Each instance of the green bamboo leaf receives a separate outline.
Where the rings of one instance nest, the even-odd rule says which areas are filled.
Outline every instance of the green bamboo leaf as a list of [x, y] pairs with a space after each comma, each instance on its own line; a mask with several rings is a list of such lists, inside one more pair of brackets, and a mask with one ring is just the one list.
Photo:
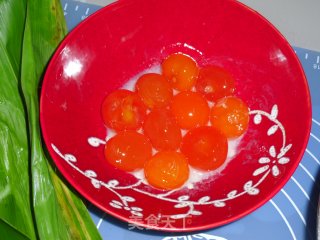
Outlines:
[[22, 42], [24, 29], [25, 19], [26, 4], [26, 0], [17, 1], [11, 0], [0, 0], [0, 42], [2, 49], [6, 52], [1, 57], [2, 59], [6, 58], [7, 61], [10, 65], [16, 77], [16, 81], [18, 80], [20, 71]]
[[37, 228], [40, 239], [101, 239], [98, 231], [92, 221], [85, 206], [75, 193], [70, 191], [56, 174], [49, 161], [44, 154], [41, 138], [39, 123], [39, 112], [38, 85], [50, 57], [65, 34], [65, 24], [59, 0], [34, 0], [28, 2], [27, 15], [24, 36], [23, 47], [21, 79], [21, 84], [24, 98], [27, 109], [29, 127], [32, 169], [33, 195], [33, 203]]
[[30, 198], [29, 169], [28, 154], [28, 142], [24, 108], [19, 92], [19, 81], [22, 46], [22, 38], [24, 30], [26, 2], [22, 0], [18, 1], [10, 1], [0, 0], [0, 225], [1, 239], [6, 234], [4, 239], [35, 239], [35, 235]]
[[0, 229], [1, 237], [4, 239], [24, 240], [29, 240], [29, 238], [28, 237], [24, 235], [12, 226], [9, 224], [0, 219]]
[[[53, 170], [43, 151], [39, 126], [38, 85], [48, 60], [59, 42], [65, 34], [65, 24], [59, 1], [49, 0], [40, 1], [16, 0], [0, 0], [0, 226], [1, 238], [12, 239], [101, 239], [84, 205], [77, 195], [70, 191]], [[32, 181], [32, 192], [30, 185]], [[29, 199], [33, 200], [32, 205]]]

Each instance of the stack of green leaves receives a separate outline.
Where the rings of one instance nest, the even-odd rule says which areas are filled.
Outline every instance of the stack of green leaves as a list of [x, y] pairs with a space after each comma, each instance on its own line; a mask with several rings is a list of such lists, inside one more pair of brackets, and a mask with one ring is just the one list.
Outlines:
[[65, 21], [59, 0], [0, 0], [0, 238], [8, 240], [43, 239], [48, 240], [101, 239], [99, 234], [85, 206], [77, 194], [68, 188], [57, 174], [54, 166], [44, 150], [41, 138], [39, 119], [39, 87], [46, 67], [55, 49], [66, 33]]

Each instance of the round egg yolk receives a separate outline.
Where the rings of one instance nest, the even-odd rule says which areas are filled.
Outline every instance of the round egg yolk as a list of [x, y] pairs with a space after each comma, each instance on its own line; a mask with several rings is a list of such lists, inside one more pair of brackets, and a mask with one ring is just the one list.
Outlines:
[[156, 154], [146, 162], [144, 169], [145, 175], [147, 180], [149, 184], [156, 188], [166, 190], [170, 190], [178, 188], [182, 186], [187, 180], [189, 176], [189, 168], [188, 163], [184, 155], [178, 152], [172, 151], [163, 151]]
[[162, 73], [169, 82], [173, 88], [180, 91], [184, 91], [189, 90], [195, 85], [198, 75], [199, 69], [195, 61], [190, 57], [183, 54], [178, 53], [170, 55], [162, 63]]
[[105, 158], [110, 164], [119, 169], [126, 171], [132, 171], [137, 170], [143, 168], [145, 163], [152, 155], [152, 146], [149, 140], [144, 135], [140, 134], [135, 131], [124, 131], [119, 133], [113, 137], [106, 143], [104, 151]]
[[171, 113], [171, 111], [165, 108], [159, 108], [151, 111], [147, 116], [143, 125], [144, 134], [149, 138], [154, 148], [158, 150], [174, 150], [179, 149], [182, 138], [181, 130], [175, 120]]
[[102, 116], [103, 120], [107, 127], [114, 129], [118, 131], [123, 130], [134, 130], [140, 128], [146, 114], [146, 108], [139, 96], [135, 93], [128, 90], [120, 89], [114, 91], [107, 96], [104, 100], [102, 106]]
[[226, 97], [218, 100], [211, 110], [210, 117], [211, 125], [217, 128], [229, 138], [235, 138], [241, 136], [245, 132], [248, 127], [249, 121], [249, 111], [248, 107], [245, 102], [243, 102], [240, 98], [234, 97]]
[[215, 101], [223, 97], [229, 96], [233, 94], [235, 90], [235, 83], [234, 79], [230, 73], [223, 68], [215, 66], [207, 66], [200, 69], [198, 79], [196, 85], [196, 90], [201, 93], [205, 95], [206, 98], [210, 101]]
[[168, 105], [173, 95], [173, 91], [169, 83], [168, 82], [162, 75], [154, 73], [149, 73], [141, 76], [138, 80], [136, 84], [136, 90], [139, 95], [144, 103], [148, 108], [161, 107]]
[[179, 125], [183, 129], [189, 129], [207, 124], [209, 117], [210, 110], [207, 102], [205, 98], [201, 94], [194, 92], [189, 91], [185, 91], [178, 94], [174, 96], [171, 105], [171, 110]]
[[207, 171], [216, 169], [224, 163], [227, 157], [228, 149], [228, 145], [227, 138], [219, 131], [213, 127], [207, 126], [204, 126], [190, 130], [185, 136], [182, 141], [181, 151], [186, 157], [190, 165], [195, 168], [201, 170]]

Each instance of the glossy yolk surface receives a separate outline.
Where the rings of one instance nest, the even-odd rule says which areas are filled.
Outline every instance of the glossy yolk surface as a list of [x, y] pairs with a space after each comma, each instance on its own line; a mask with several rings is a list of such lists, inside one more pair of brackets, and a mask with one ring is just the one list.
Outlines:
[[200, 69], [200, 70], [196, 86], [197, 91], [205, 95], [209, 101], [215, 101], [223, 97], [229, 96], [233, 94], [235, 90], [235, 83], [234, 79], [230, 73], [224, 69], [220, 67], [214, 66], [207, 66]]
[[104, 152], [106, 160], [112, 165], [117, 168], [126, 171], [132, 171], [137, 170], [143, 168], [146, 161], [151, 157], [152, 153], [152, 146], [148, 139], [144, 135], [140, 134], [135, 131], [124, 131], [119, 133], [109, 140], [106, 145]]
[[169, 83], [162, 75], [154, 73], [149, 73], [141, 76], [138, 80], [136, 84], [136, 90], [142, 100], [148, 108], [161, 107], [168, 105], [171, 100], [173, 95], [173, 91]]
[[228, 146], [227, 138], [220, 132], [214, 128], [209, 126], [204, 126], [202, 127], [196, 128], [189, 131], [183, 138], [182, 143], [181, 152], [187, 157], [189, 164], [195, 168], [206, 171], [213, 170], [217, 168], [223, 164], [227, 158]]
[[[191, 57], [176, 52], [167, 58], [161, 64], [162, 74], [152, 73], [143, 74], [137, 81], [135, 85], [135, 92], [121, 89], [114, 91], [105, 98], [102, 105], [102, 116], [106, 126], [117, 131], [116, 135], [107, 141], [104, 151], [105, 157], [108, 163], [119, 169], [130, 172], [143, 168], [146, 179], [151, 186], [164, 190], [176, 189], [184, 185], [189, 177], [189, 165], [199, 170], [208, 171], [217, 169], [226, 161], [228, 152], [228, 138], [240, 137], [248, 128], [249, 116], [248, 106], [240, 99], [232, 96], [235, 90], [235, 81], [232, 75], [226, 70], [220, 67], [211, 65], [199, 69], [196, 62]], [[183, 138], [181, 129], [189, 130]], [[209, 105], [208, 101], [213, 101], [213, 106], [210, 111]], [[137, 132], [142, 126], [143, 134]], [[173, 95], [173, 89], [177, 90], [177, 94]], [[158, 153], [153, 153], [154, 148]]]
[[160, 189], [167, 190], [175, 189], [181, 187], [185, 183], [189, 176], [189, 168], [188, 163], [185, 157], [181, 153], [173, 151], [162, 151], [164, 152], [159, 152], [146, 162], [144, 169], [145, 175], [150, 185]]
[[249, 120], [249, 111], [248, 107], [240, 98], [234, 97], [227, 97], [219, 100], [217, 102], [211, 110], [210, 116], [210, 120], [213, 126], [217, 128], [227, 136], [227, 138], [233, 138], [241, 136], [248, 128]]
[[147, 116], [144, 123], [143, 128], [145, 135], [148, 136], [154, 148], [158, 150], [174, 150], [179, 149], [182, 138], [181, 131], [179, 127], [171, 113], [168, 109], [164, 108], [159, 108], [151, 111]]
[[175, 90], [183, 91], [190, 90], [194, 85], [198, 76], [199, 69], [195, 61], [190, 57], [183, 54], [177, 53], [171, 55], [163, 61], [162, 66], [162, 73], [170, 83]]
[[201, 94], [194, 92], [189, 91], [185, 91], [180, 93], [173, 97], [171, 105], [171, 110], [178, 123], [181, 128], [185, 129], [189, 129], [207, 124], [209, 118], [209, 114], [210, 110], [207, 102], [205, 98]]
[[102, 116], [103, 120], [107, 127], [117, 130], [132, 130], [140, 128], [142, 124], [144, 118], [146, 114], [146, 108], [140, 98], [136, 93], [126, 90], [121, 89], [113, 92], [106, 97], [103, 102], [102, 107]]

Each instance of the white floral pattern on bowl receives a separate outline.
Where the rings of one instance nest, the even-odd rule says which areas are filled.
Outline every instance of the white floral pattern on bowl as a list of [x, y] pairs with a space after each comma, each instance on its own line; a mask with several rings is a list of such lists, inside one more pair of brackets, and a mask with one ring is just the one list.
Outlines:
[[[136, 202], [136, 199], [131, 196], [125, 196], [121, 194], [121, 190], [128, 189], [153, 198], [172, 203], [174, 208], [179, 209], [184, 208], [187, 210], [182, 214], [174, 214], [170, 215], [170, 218], [175, 219], [182, 219], [192, 215], [197, 216], [202, 215], [201, 211], [197, 210], [197, 206], [202, 205], [212, 205], [218, 208], [225, 207], [229, 201], [247, 194], [250, 195], [256, 195], [260, 193], [259, 185], [270, 176], [277, 177], [280, 173], [278, 164], [285, 165], [291, 160], [285, 154], [291, 149], [292, 144], [287, 145], [285, 128], [281, 122], [277, 119], [278, 115], [278, 106], [274, 105], [270, 113], [260, 110], [251, 110], [249, 115], [253, 115], [253, 121], [255, 125], [259, 125], [262, 121], [263, 117], [271, 121], [272, 125], [267, 131], [267, 135], [270, 136], [274, 134], [278, 131], [281, 131], [282, 135], [282, 143], [277, 154], [276, 147], [273, 145], [269, 147], [269, 156], [263, 156], [258, 159], [258, 163], [263, 166], [256, 169], [252, 174], [253, 177], [261, 176], [257, 181], [249, 180], [244, 183], [242, 189], [231, 189], [226, 195], [216, 199], [212, 199], [208, 196], [203, 196], [196, 200], [190, 200], [190, 195], [182, 195], [177, 198], [172, 198], [169, 196], [176, 192], [179, 190], [174, 190], [159, 194], [150, 193], [140, 187], [146, 185], [141, 179], [137, 179], [137, 182], [131, 185], [121, 186], [117, 179], [111, 179], [107, 182], [101, 181], [92, 169], [83, 170], [76, 166], [77, 160], [76, 156], [69, 153], [61, 153], [59, 149], [53, 144], [50, 145], [56, 153], [63, 159], [74, 169], [86, 177], [90, 180], [94, 188], [99, 188], [104, 187], [115, 194], [118, 198], [118, 200], [114, 199], [110, 201], [109, 205], [116, 209], [120, 209], [138, 217], [143, 217], [143, 207], [131, 206], [131, 204]], [[97, 147], [106, 143], [105, 141], [100, 139], [92, 137], [88, 139], [88, 144], [93, 147]]]

